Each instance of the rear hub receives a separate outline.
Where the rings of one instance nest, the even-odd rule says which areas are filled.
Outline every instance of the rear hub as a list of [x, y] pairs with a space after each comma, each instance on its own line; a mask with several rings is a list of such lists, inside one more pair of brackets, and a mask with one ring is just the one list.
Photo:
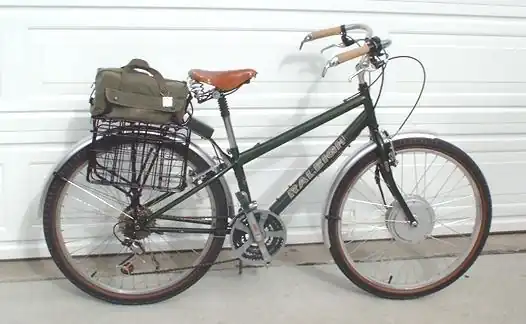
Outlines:
[[[155, 225], [155, 220], [147, 221], [148, 217], [153, 213], [149, 209], [142, 206], [139, 206], [135, 208], [127, 207], [119, 217], [119, 224], [118, 228], [123, 235], [131, 239], [137, 240], [141, 240], [149, 236], [151, 233], [148, 229], [148, 227]], [[132, 217], [134, 219], [129, 219], [128, 215]]]

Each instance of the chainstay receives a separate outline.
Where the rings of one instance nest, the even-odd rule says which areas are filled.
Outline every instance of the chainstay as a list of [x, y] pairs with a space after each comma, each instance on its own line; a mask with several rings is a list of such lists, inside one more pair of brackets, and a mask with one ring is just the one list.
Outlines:
[[147, 271], [135, 273], [130, 274], [129, 276], [143, 275], [148, 274], [160, 274], [178, 271], [181, 270], [185, 270], [203, 267], [212, 266], [212, 265], [228, 263], [238, 261], [240, 260], [237, 258], [231, 258], [233, 259], [229, 259], [221, 261], [212, 262], [200, 264], [195, 266], [191, 266], [178, 268], [172, 268], [160, 270], [151, 271]]

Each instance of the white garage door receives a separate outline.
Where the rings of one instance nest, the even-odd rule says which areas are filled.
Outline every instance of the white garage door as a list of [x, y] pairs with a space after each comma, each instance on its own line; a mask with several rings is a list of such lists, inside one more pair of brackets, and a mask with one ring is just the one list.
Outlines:
[[[327, 41], [308, 44], [303, 52], [298, 52], [299, 42], [308, 31], [346, 23], [364, 22], [372, 26], [379, 35], [392, 37], [392, 55], [410, 54], [420, 58], [427, 67], [428, 84], [420, 105], [404, 130], [422, 129], [438, 133], [468, 151], [480, 165], [488, 178], [494, 199], [495, 215], [493, 231], [526, 229], [524, 174], [523, 169], [526, 156], [526, 140], [522, 134], [526, 128], [525, 89], [526, 8], [520, 0], [447, 0], [279, 1], [275, 0], [231, 1], [172, 1], [120, 0], [39, 0], [1, 0], [0, 5], [0, 231], [0, 258], [47, 256], [43, 242], [40, 216], [36, 211], [44, 180], [53, 165], [73, 143], [88, 134], [89, 122], [87, 100], [96, 67], [121, 66], [133, 57], [142, 57], [171, 78], [184, 78], [189, 68], [220, 69], [253, 68], [260, 72], [256, 81], [229, 97], [235, 127], [241, 148], [245, 149], [338, 103], [357, 88], [345, 81], [354, 64], [331, 70], [325, 79], [318, 78], [325, 60], [318, 51]], [[299, 173], [308, 166], [346, 125], [350, 119], [344, 116], [248, 165], [247, 172], [254, 197], [267, 207]], [[421, 72], [416, 64], [392, 62], [378, 113], [383, 126], [393, 132], [408, 112], [420, 88]], [[327, 190], [340, 160], [300, 196], [284, 217], [290, 229], [290, 243], [320, 241], [319, 220]], [[224, 148], [227, 144], [219, 114], [212, 102], [195, 108], [194, 115], [216, 127], [216, 138]], [[347, 156], [367, 139], [362, 138], [346, 152]], [[231, 175], [229, 181], [236, 188]]]

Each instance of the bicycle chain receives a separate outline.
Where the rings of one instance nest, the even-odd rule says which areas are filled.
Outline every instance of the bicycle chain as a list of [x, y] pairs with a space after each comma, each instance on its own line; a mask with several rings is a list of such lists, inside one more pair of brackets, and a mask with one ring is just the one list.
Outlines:
[[221, 264], [238, 261], [240, 260], [237, 258], [233, 258], [231, 259], [224, 260], [222, 261], [212, 262], [196, 265], [198, 266], [192, 266], [177, 268], [172, 268], [161, 270], [149, 271], [134, 273], [128, 274], [131, 276], [139, 275], [152, 274], [160, 274], [172, 272], [180, 270], [184, 270], [202, 267], [211, 266], [217, 264]]
[[[177, 268], [172, 268], [161, 270], [146, 271], [142, 272], [133, 272], [126, 275], [133, 276], [137, 275], [154, 274], [160, 274], [178, 271], [179, 270], [184, 270], [202, 267], [211, 266], [216, 264], [220, 264], [238, 261], [241, 259], [238, 258], [233, 258], [225, 260], [200, 264], [196, 266], [192, 266]], [[164, 219], [168, 219], [177, 220], [181, 217], [166, 215]], [[134, 254], [137, 256], [146, 255], [148, 254], [144, 249], [142, 254]], [[222, 218], [229, 219], [229, 216], [218, 216], [215, 218]], [[194, 217], [194, 219], [208, 218], [210, 217]], [[118, 240], [122, 242], [117, 236]]]

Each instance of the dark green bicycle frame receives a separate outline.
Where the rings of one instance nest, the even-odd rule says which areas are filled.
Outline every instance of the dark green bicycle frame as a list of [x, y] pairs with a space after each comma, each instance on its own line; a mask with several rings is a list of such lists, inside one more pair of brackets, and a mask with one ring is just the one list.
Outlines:
[[[357, 94], [347, 99], [343, 103], [288, 130], [268, 140], [240, 153], [235, 148], [231, 149], [232, 155], [231, 164], [187, 192], [150, 215], [149, 219], [157, 218], [162, 219], [174, 219], [170, 217], [161, 215], [222, 176], [227, 172], [233, 169], [241, 192], [245, 192], [250, 200], [250, 193], [243, 166], [248, 163], [284, 144], [360, 106], [364, 106], [364, 110], [355, 119], [336, 139], [288, 188], [269, 208], [273, 212], [279, 215], [311, 182], [315, 178], [328, 168], [359, 135], [368, 126], [372, 138], [377, 144], [377, 151], [382, 167], [388, 159], [378, 129], [378, 125], [368, 86], [362, 83]], [[401, 195], [390, 173], [390, 167], [381, 168], [382, 175], [393, 195], [401, 204], [409, 220], [413, 217]], [[164, 232], [209, 233], [213, 230], [207, 229], [172, 227], [149, 227], [150, 230]], [[171, 196], [174, 193], [166, 193], [144, 205], [150, 206]], [[205, 223], [198, 221], [188, 221], [196, 223]], [[176, 219], [183, 222], [183, 217]]]

